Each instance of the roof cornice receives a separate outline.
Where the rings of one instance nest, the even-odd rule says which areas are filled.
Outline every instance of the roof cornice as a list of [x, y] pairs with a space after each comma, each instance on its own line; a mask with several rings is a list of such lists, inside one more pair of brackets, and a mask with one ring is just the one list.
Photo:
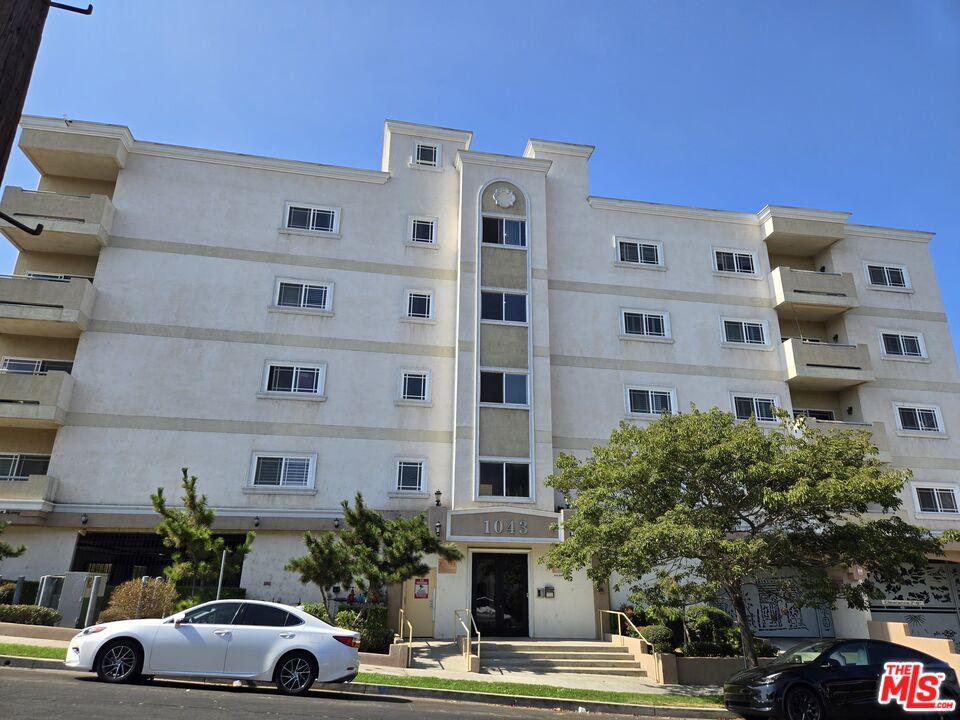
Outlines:
[[474, 133], [470, 131], [455, 129], [388, 119], [384, 123], [384, 128], [392, 134], [396, 134], [438, 140], [464, 143], [468, 149]]
[[116, 138], [122, 142], [128, 152], [135, 143], [133, 136], [128, 127], [120, 125], [40, 116], [22, 115], [19, 123], [21, 128], [34, 130], [47, 131], [67, 132], [78, 135]]
[[541, 152], [559, 155], [564, 155], [589, 159], [595, 150], [595, 146], [569, 143], [531, 138], [528, 140], [523, 153], [523, 157], [531, 157], [536, 153]]
[[845, 223], [850, 216], [850, 212], [838, 211], [832, 211], [786, 206], [766, 205], [756, 214], [760, 222], [764, 222], [772, 217], [799, 220], [805, 220], [826, 222]]
[[546, 173], [550, 168], [553, 162], [548, 160], [490, 153], [460, 150], [457, 154], [455, 161], [455, 167], [459, 170], [466, 164], [512, 169], [523, 170]]
[[864, 225], [849, 224], [845, 226], [845, 231], [847, 235], [853, 235], [883, 239], [890, 239], [924, 243], [928, 243], [935, 236], [934, 232], [915, 230], [890, 228]]
[[645, 202], [641, 201], [590, 196], [586, 199], [592, 208], [599, 209], [689, 219], [725, 222], [757, 226], [758, 222], [757, 215], [750, 213], [710, 209]]

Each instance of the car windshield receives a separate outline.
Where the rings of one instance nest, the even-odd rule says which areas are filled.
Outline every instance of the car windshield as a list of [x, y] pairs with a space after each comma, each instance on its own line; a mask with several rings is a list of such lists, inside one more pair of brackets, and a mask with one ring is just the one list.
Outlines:
[[771, 664], [776, 665], [805, 664], [814, 660], [835, 643], [827, 642], [820, 641], [820, 642], [800, 644], [792, 647], [777, 657]]

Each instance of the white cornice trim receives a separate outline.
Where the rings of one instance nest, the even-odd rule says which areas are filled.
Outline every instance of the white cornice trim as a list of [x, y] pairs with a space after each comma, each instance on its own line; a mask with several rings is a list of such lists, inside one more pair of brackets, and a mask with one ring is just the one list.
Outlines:
[[4, 513], [33, 512], [49, 513], [54, 510], [55, 504], [47, 500], [32, 500], [28, 499], [20, 500], [0, 500], [0, 519], [2, 519]]
[[469, 164], [492, 167], [523, 170], [546, 173], [552, 165], [552, 161], [548, 160], [480, 152], [462, 150], [457, 152], [455, 167], [461, 171], [463, 164]]
[[534, 156], [535, 153], [542, 152], [560, 155], [564, 155], [589, 159], [595, 150], [595, 146], [569, 143], [531, 138], [528, 141], [523, 152], [523, 157], [529, 158]]
[[[221, 507], [215, 507], [217, 518], [234, 517], [253, 517], [258, 516], [299, 518], [312, 519], [332, 519], [343, 517], [341, 510], [332, 510], [306, 511], [303, 510], [269, 507], [255, 508], [245, 507], [241, 508]], [[90, 515], [105, 514], [135, 515], [139, 516], [156, 514], [151, 506], [139, 505], [81, 504], [56, 503], [53, 511], [57, 513], [86, 513]]]
[[65, 119], [39, 116], [23, 115], [20, 120], [20, 128], [35, 130], [65, 132], [78, 135], [115, 138], [121, 141], [128, 152], [135, 142], [130, 130], [126, 126], [77, 120], [70, 120], [69, 124]]
[[620, 199], [590, 196], [586, 199], [593, 209], [611, 210], [641, 214], [724, 222], [757, 226], [758, 220], [756, 214], [730, 211], [698, 208]]
[[494, 506], [479, 508], [469, 508], [449, 511], [449, 516], [453, 516], [483, 514], [487, 514], [501, 512], [506, 512], [543, 517], [554, 517], [559, 519], [559, 513], [531, 508], [527, 508], [510, 505], [505, 505], [501, 506]]
[[132, 154], [206, 163], [326, 178], [380, 184], [384, 184], [389, 180], [390, 174], [385, 172], [336, 166], [228, 152], [137, 141], [130, 150]]
[[384, 123], [384, 131], [394, 134], [438, 140], [464, 143], [468, 149], [473, 136], [473, 131], [469, 131], [388, 119]]
[[832, 211], [786, 206], [766, 205], [756, 214], [761, 223], [771, 218], [779, 218], [840, 223], [845, 223], [850, 216], [850, 212], [838, 211]]
[[924, 243], [928, 243], [935, 236], [934, 232], [916, 230], [900, 229], [853, 224], [849, 224], [845, 226], [846, 235], [852, 235], [882, 239], [892, 239]]

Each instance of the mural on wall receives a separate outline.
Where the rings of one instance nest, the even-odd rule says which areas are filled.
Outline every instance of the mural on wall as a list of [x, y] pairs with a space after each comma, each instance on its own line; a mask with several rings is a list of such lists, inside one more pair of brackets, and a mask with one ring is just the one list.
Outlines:
[[[830, 608], [819, 608], [801, 607], [789, 602], [775, 591], [776, 585], [771, 581], [759, 581], [744, 587], [745, 593], [745, 604], [751, 628], [759, 637], [774, 638], [830, 638], [836, 636]], [[722, 605], [727, 612], [733, 615], [733, 607], [725, 600]]]
[[889, 622], [902, 622], [908, 625], [912, 634], [917, 636], [953, 639], [960, 638], [960, 596], [957, 589], [960, 585], [960, 565], [953, 563], [931, 562], [925, 570], [902, 566], [894, 578], [877, 578], [885, 593], [884, 599], [871, 602], [871, 613], [874, 620]]

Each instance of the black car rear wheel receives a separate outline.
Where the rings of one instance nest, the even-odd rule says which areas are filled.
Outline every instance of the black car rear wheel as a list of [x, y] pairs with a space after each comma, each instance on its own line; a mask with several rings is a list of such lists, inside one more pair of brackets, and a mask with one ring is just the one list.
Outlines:
[[787, 720], [824, 720], [824, 711], [822, 703], [816, 694], [811, 688], [799, 687], [790, 691], [786, 698], [785, 707]]

